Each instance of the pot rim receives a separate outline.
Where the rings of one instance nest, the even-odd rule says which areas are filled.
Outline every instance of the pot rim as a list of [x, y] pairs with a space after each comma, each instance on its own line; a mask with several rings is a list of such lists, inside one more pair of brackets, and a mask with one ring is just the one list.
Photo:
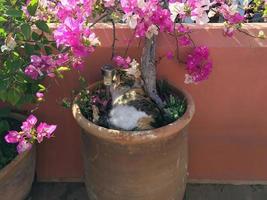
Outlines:
[[[14, 172], [14, 171], [21, 162], [23, 160], [30, 155], [31, 151], [35, 148], [34, 146], [29, 150], [28, 151], [21, 153], [23, 154], [18, 154], [12, 161], [3, 168], [0, 171], [0, 179], [1, 181], [7, 177], [9, 176], [9, 174]], [[24, 115], [17, 113], [10, 113], [10, 117], [11, 117], [20, 121], [24, 120], [26, 117]]]
[[[83, 129], [86, 134], [90, 134], [102, 139], [107, 140], [110, 142], [121, 143], [143, 143], [149, 141], [153, 141], [158, 140], [162, 138], [166, 138], [174, 134], [179, 132], [188, 125], [192, 118], [195, 112], [195, 105], [192, 96], [187, 92], [183, 89], [172, 85], [170, 86], [175, 88], [175, 89], [183, 94], [187, 102], [187, 107], [186, 111], [182, 117], [171, 123], [161, 127], [149, 130], [139, 131], [130, 131], [111, 129], [106, 128], [95, 124], [84, 117], [81, 112], [79, 106], [75, 103], [73, 103], [72, 108], [72, 113], [74, 118], [82, 129]], [[89, 86], [89, 90], [94, 87], [101, 82], [97, 82]], [[75, 99], [79, 97], [77, 95]]]

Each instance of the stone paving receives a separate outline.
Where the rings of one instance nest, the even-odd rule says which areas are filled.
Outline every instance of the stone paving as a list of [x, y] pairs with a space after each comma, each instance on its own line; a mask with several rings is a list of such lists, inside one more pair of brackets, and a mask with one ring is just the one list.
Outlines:
[[[225, 185], [203, 184], [188, 184], [184, 200], [267, 200], [267, 186], [257, 185], [239, 185], [241, 186], [233, 185]], [[31, 192], [29, 196], [26, 200], [90, 200], [87, 196], [85, 188], [83, 183], [35, 183]]]

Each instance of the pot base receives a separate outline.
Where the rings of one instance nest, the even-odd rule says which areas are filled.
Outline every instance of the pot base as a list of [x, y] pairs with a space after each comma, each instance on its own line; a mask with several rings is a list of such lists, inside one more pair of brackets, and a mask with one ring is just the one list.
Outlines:
[[157, 142], [129, 145], [118, 144], [101, 141], [97, 138], [82, 132], [84, 164], [85, 168], [85, 180], [87, 191], [91, 200], [182, 200], [185, 190], [187, 179], [187, 133], [184, 131], [177, 135]]

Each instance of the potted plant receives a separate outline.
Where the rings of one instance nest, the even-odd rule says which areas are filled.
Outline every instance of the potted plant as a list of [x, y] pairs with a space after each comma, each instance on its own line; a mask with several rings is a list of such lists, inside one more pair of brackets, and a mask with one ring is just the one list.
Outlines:
[[[73, 68], [81, 71], [85, 66], [85, 60], [101, 44], [93, 28], [100, 22], [113, 24], [111, 63], [102, 67], [103, 81], [89, 86], [85, 83], [75, 98], [72, 108], [74, 117], [82, 129], [82, 136], [85, 173], [85, 182], [90, 199], [115, 199], [130, 200], [153, 199], [182, 199], [186, 185], [187, 173], [187, 127], [194, 114], [194, 103], [189, 94], [166, 83], [156, 79], [156, 65], [164, 57], [178, 62], [186, 67], [185, 83], [196, 84], [207, 79], [212, 70], [212, 63], [209, 57], [208, 47], [202, 46], [196, 46], [190, 36], [191, 31], [190, 26], [183, 22], [189, 22], [202, 25], [211, 21], [225, 21], [224, 35], [230, 38], [237, 30], [251, 36], [261, 38], [266, 37], [262, 31], [255, 36], [243, 31], [242, 24], [245, 20], [252, 20], [239, 12], [240, 4], [236, 1], [210, 0], [186, 0], [182, 1], [136, 0], [66, 0], [58, 1], [50, 0], [42, 1], [32, 0], [27, 2], [18, 15], [17, 1], [14, 6], [16, 12], [14, 17], [23, 15], [27, 20], [27, 24], [21, 31], [27, 35], [29, 24], [40, 30], [32, 33], [31, 45], [35, 46], [40, 40], [37, 35], [47, 38], [41, 41], [42, 48], [30, 53], [32, 60], [21, 70], [30, 80], [41, 81], [46, 75], [52, 77], [56, 75], [62, 76], [61, 72]], [[143, 48], [140, 61], [128, 57], [128, 48], [120, 55], [116, 48], [116, 27], [119, 22], [125, 22], [133, 31], [133, 37], [142, 40], [141, 44]], [[165, 56], [157, 57], [156, 53], [157, 35], [162, 32], [171, 35], [176, 41], [177, 49], [166, 52]], [[257, 1], [253, 9], [261, 8], [259, 12], [263, 17], [267, 1]], [[179, 53], [179, 46], [188, 46], [190, 51], [185, 59], [181, 59]], [[49, 27], [45, 21], [51, 24], [53, 38], [47, 37], [50, 32]], [[14, 14], [14, 10], [6, 11], [7, 15]], [[56, 49], [53, 56], [46, 56]], [[133, 39], [128, 40], [129, 48]], [[65, 106], [70, 104], [64, 100]], [[38, 134], [38, 130], [33, 133]]]
[[[41, 50], [50, 51], [49, 43], [44, 33], [48, 31], [46, 24], [41, 20], [36, 18], [31, 20], [22, 12], [23, 8], [35, 15], [35, 9], [30, 6], [26, 9], [25, 2], [19, 1], [0, 1], [0, 45], [1, 49], [0, 54], [0, 98], [1, 102], [0, 117], [0, 193], [1, 199], [10, 200], [20, 200], [25, 198], [29, 192], [34, 179], [36, 159], [36, 153], [35, 142], [41, 143], [43, 139], [52, 137], [53, 133], [57, 125], [49, 125], [44, 122], [37, 124], [37, 118], [32, 114], [35, 109], [31, 109], [34, 104], [38, 106], [39, 102], [44, 101], [43, 92], [47, 89], [41, 84], [45, 76], [51, 76], [55, 73], [52, 69], [48, 69], [43, 61], [45, 58], [48, 63], [49, 56], [39, 56]], [[42, 79], [36, 79], [27, 75], [29, 71], [33, 70], [33, 66], [26, 68], [30, 62], [37, 62], [40, 61], [44, 68], [43, 72], [39, 71], [37, 73], [43, 73]], [[40, 28], [32, 29], [33, 22]]]
[[[85, 5], [89, 2], [77, 3], [69, 1], [61, 4], [58, 12], [66, 13], [70, 11], [71, 15], [59, 16], [60, 24], [54, 33], [58, 46], [70, 47], [72, 53], [78, 57], [84, 55], [77, 53], [77, 46], [68, 41], [74, 41], [82, 46], [83, 51], [89, 53], [96, 39], [90, 41], [90, 37], [82, 34], [89, 29], [99, 21], [105, 19], [113, 25], [112, 59], [115, 64], [115, 68], [108, 65], [102, 67], [103, 82], [94, 84], [80, 92], [76, 98], [72, 109], [74, 117], [82, 129], [83, 154], [85, 170], [85, 182], [90, 199], [129, 199], [134, 200], [149, 199], [153, 200], [162, 199], [183, 199], [187, 177], [187, 133], [186, 129], [194, 114], [194, 104], [191, 97], [185, 92], [172, 87], [156, 80], [156, 65], [162, 58], [156, 58], [156, 38], [159, 32], [166, 32], [175, 38], [178, 46], [176, 52], [166, 52], [166, 58], [175, 59], [180, 63], [185, 63], [187, 72], [185, 76], [185, 83], [191, 83], [196, 84], [207, 79], [212, 70], [212, 65], [207, 47], [203, 46], [196, 47], [190, 36], [191, 28], [182, 22], [189, 21], [202, 25], [212, 21], [224, 21], [225, 25], [224, 34], [228, 37], [232, 37], [235, 31], [241, 31], [248, 35], [259, 38], [265, 38], [264, 32], [254, 36], [242, 30], [242, 22], [250, 19], [246, 18], [247, 11], [240, 14], [238, 2], [220, 1], [132, 1], [123, 0], [119, 1], [106, 0], [94, 3], [93, 12], [86, 17], [88, 9]], [[135, 60], [128, 57], [127, 51], [120, 56], [116, 56], [116, 21], [125, 21], [133, 31], [133, 37], [144, 39], [140, 64]], [[191, 46], [192, 50], [188, 55], [185, 61], [179, 57], [179, 46]], [[91, 14], [100, 15], [90, 23]], [[77, 37], [73, 37], [73, 31], [67, 28], [75, 29], [75, 33], [80, 32]], [[257, 4], [262, 8], [267, 4], [262, 1]]]

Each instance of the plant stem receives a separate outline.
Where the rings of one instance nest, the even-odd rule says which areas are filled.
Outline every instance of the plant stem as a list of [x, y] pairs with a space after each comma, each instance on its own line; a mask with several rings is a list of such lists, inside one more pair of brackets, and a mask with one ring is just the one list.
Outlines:
[[157, 79], [156, 72], [156, 66], [155, 62], [156, 52], [156, 38], [157, 37], [153, 36], [150, 39], [146, 38], [142, 54], [141, 63], [141, 71], [144, 83], [144, 88], [149, 97], [154, 101], [161, 110], [163, 109], [164, 105], [163, 101], [161, 99], [158, 94], [156, 84], [156, 77]]
[[115, 47], [117, 38], [116, 37], [116, 30], [115, 23], [113, 19], [111, 19], [111, 21], [113, 29], [113, 36], [112, 51], [111, 60], [114, 58], [115, 54]]

